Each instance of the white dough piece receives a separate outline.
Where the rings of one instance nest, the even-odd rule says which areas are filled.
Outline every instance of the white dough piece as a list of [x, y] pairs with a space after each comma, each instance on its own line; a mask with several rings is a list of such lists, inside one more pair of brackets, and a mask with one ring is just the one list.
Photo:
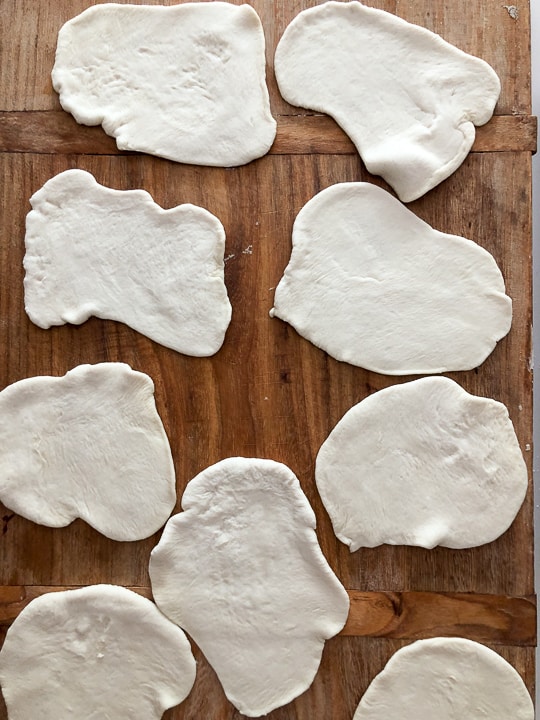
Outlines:
[[27, 215], [24, 266], [25, 309], [31, 320], [40, 327], [45, 328], [66, 323], [81, 324], [91, 316], [122, 322], [162, 345], [188, 355], [209, 357], [221, 348], [231, 316], [231, 309], [224, 281], [224, 260], [225, 234], [221, 221], [204, 209], [187, 203], [167, 210], [154, 203], [150, 195], [142, 190], [119, 191], [99, 185], [91, 174], [81, 170], [68, 170], [50, 179], [30, 200], [33, 210]]
[[7, 507], [31, 521], [53, 527], [63, 527], [80, 517], [101, 533], [115, 540], [132, 541], [146, 538], [160, 529], [172, 512], [176, 500], [174, 467], [168, 440], [154, 402], [154, 384], [148, 376], [121, 362], [78, 366], [62, 377], [33, 377], [16, 382], [0, 392], [0, 499]]
[[379, 390], [350, 409], [338, 423], [320, 449], [316, 463], [316, 482], [323, 502], [331, 518], [336, 535], [354, 551], [361, 547], [374, 547], [384, 543], [422, 546], [428, 548], [440, 545], [452, 548], [472, 547], [490, 542], [506, 531], [514, 519], [524, 499], [528, 484], [527, 469], [506, 407], [497, 401], [471, 395], [450, 379], [435, 376]]
[[189, 693], [194, 683], [196, 667], [189, 643], [183, 631], [165, 618], [152, 602], [125, 588], [111, 585], [96, 585], [79, 589], [49, 593], [32, 600], [10, 627], [0, 655], [0, 681], [10, 720], [28, 720], [33, 717], [42, 720], [159, 720], [165, 710], [182, 702]]
[[179, 162], [214, 166], [238, 166], [264, 155], [273, 144], [277, 125], [271, 114], [265, 78], [265, 40], [260, 18], [250, 5], [236, 6], [226, 2], [196, 2], [167, 7], [108, 3], [91, 7], [66, 23], [60, 30], [52, 79], [54, 89], [59, 93], [61, 105], [83, 125], [102, 125], [106, 133], [115, 138], [119, 149], [141, 151]]
[[289, 322], [300, 334], [337, 359], [377, 372], [390, 375], [423, 374], [472, 369], [484, 361], [511, 326], [511, 300], [505, 293], [504, 280], [492, 255], [471, 240], [437, 231], [420, 219], [387, 192], [369, 183], [342, 183], [327, 188], [310, 200], [300, 211], [293, 226], [291, 259], [276, 289], [272, 315]]
[[286, 29], [277, 47], [275, 58], [275, 72], [281, 94], [289, 103], [331, 115], [354, 142], [368, 170], [383, 177], [396, 191], [403, 202], [409, 202], [421, 196], [452, 174], [463, 162], [475, 139], [475, 125], [485, 124], [492, 116], [500, 91], [500, 82], [495, 72], [486, 62], [461, 51], [431, 31], [409, 23], [387, 12], [365, 6], [358, 2], [328, 2], [301, 12]]
[[348, 595], [328, 565], [319, 547], [315, 531], [315, 516], [293, 472], [282, 464], [268, 460], [231, 457], [210, 467], [195, 477], [187, 486], [182, 499], [183, 513], [173, 516], [166, 525], [160, 542], [150, 556], [150, 574], [153, 592], [158, 608], [190, 634], [215, 670], [228, 698], [245, 716], [260, 716], [291, 701], [310, 686], [318, 669], [325, 640], [338, 633], [346, 621], [349, 605]]
[[379, 675], [375, 677], [362, 698], [355, 713], [353, 720], [515, 720], [534, 720], [534, 708], [526, 686], [517, 671], [499, 655], [485, 646], [470, 640], [459, 638], [435, 638], [415, 642], [397, 651]]

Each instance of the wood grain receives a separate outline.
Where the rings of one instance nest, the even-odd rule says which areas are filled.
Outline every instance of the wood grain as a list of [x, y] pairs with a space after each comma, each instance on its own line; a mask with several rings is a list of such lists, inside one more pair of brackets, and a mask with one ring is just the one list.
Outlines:
[[414, 640], [431, 637], [466, 637], [484, 643], [536, 646], [536, 606], [534, 597], [525, 598], [469, 593], [402, 592], [398, 593], [349, 591], [351, 605], [348, 621], [341, 635], [379, 637]]
[[[536, 635], [536, 606], [534, 597], [525, 598], [469, 593], [365, 592], [349, 590], [350, 610], [346, 625], [341, 632], [343, 636], [392, 638], [413, 640], [438, 636], [451, 637], [467, 637], [479, 642], [505, 645], [510, 643], [519, 646], [534, 646]], [[77, 586], [9, 586], [0, 586], [0, 626], [9, 626], [29, 603], [43, 594], [73, 589]], [[130, 587], [129, 589], [147, 598], [152, 599], [151, 587]]]
[[[534, 616], [532, 490], [511, 528], [494, 543], [462, 551], [388, 546], [350, 552], [335, 536], [313, 481], [315, 456], [328, 433], [351, 406], [377, 390], [412, 378], [390, 378], [340, 363], [305, 341], [289, 325], [269, 318], [274, 289], [290, 256], [292, 223], [299, 210], [315, 193], [336, 182], [365, 180], [387, 187], [380, 179], [369, 175], [347, 137], [331, 119], [291, 107], [280, 97], [273, 72], [273, 50], [287, 23], [303, 8], [318, 4], [317, 0], [252, 0], [264, 24], [267, 42], [267, 73], [272, 109], [278, 120], [278, 135], [271, 154], [242, 168], [224, 169], [182, 165], [139, 154], [120, 153], [101, 129], [81, 127], [61, 109], [49, 79], [60, 25], [93, 2], [84, 0], [2, 0], [0, 25], [0, 388], [24, 377], [41, 374], [60, 375], [81, 362], [123, 361], [153, 377], [156, 387], [156, 402], [172, 445], [179, 501], [189, 479], [213, 462], [232, 455], [266, 457], [287, 463], [296, 473], [316, 513], [318, 537], [325, 555], [352, 597], [351, 613], [344, 632], [326, 644], [319, 672], [308, 692], [268, 716], [269, 720], [343, 720], [351, 717], [362, 694], [396, 649], [422, 636], [463, 634], [492, 646], [518, 670], [531, 692], [534, 686]], [[80, 327], [64, 326], [45, 331], [33, 326], [24, 312], [23, 285], [24, 224], [31, 194], [53, 175], [74, 166], [87, 170], [102, 184], [121, 189], [145, 188], [163, 208], [188, 201], [206, 207], [223, 221], [227, 234], [225, 278], [234, 313], [222, 350], [211, 358], [191, 358], [163, 348], [119, 323], [91, 319]], [[439, 32], [447, 40], [491, 62], [501, 77], [502, 91], [494, 119], [477, 131], [474, 150], [455, 174], [409, 208], [439, 230], [470, 237], [492, 253], [503, 271], [514, 314], [512, 330], [479, 369], [450, 375], [468, 391], [506, 403], [530, 472], [532, 453], [531, 294], [531, 153], [536, 149], [536, 128], [530, 105], [529, 3], [520, 3], [517, 21], [495, 0], [411, 0], [373, 0], [367, 3]], [[0, 506], [0, 635], [28, 600], [46, 590], [104, 582], [129, 586], [149, 596], [148, 558], [160, 534], [138, 543], [118, 543], [103, 537], [80, 520], [61, 530], [38, 526]], [[166, 720], [241, 720], [226, 698], [212, 669], [195, 646], [198, 668], [195, 688], [185, 703], [165, 714]]]
[[[72, 116], [62, 111], [14, 111], [0, 113], [0, 152], [8, 152], [70, 154], [134, 154], [130, 152], [118, 150], [115, 140], [104, 133], [100, 128], [83, 126], [76, 123]], [[299, 114], [292, 116], [279, 116], [275, 142], [269, 151], [270, 154], [286, 155], [291, 154], [356, 154], [357, 150], [351, 141], [332, 118], [322, 115]], [[537, 122], [535, 116], [495, 116], [489, 123], [478, 128], [472, 152], [494, 152], [523, 151], [536, 152], [537, 136]]]

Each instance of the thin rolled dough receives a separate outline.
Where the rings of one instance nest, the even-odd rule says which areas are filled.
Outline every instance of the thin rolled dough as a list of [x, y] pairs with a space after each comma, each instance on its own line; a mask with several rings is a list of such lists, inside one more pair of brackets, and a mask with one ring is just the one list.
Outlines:
[[281, 94], [290, 104], [330, 114], [351, 138], [369, 171], [382, 177], [395, 189], [402, 202], [409, 202], [421, 196], [452, 174], [462, 163], [474, 142], [475, 126], [485, 124], [492, 116], [500, 91], [500, 82], [495, 72], [486, 62], [463, 52], [428, 30], [409, 23], [389, 13], [354, 2], [328, 2], [301, 12], [286, 29], [276, 49], [275, 72]]
[[481, 720], [534, 720], [534, 708], [528, 692], [520, 676], [514, 668], [498, 654], [481, 644], [463, 638], [435, 638], [415, 642], [399, 650], [394, 654], [380, 674], [375, 677], [362, 698], [352, 720]]
[[108, 585], [96, 585], [79, 589], [45, 594], [35, 599], [21, 612], [8, 631], [0, 656], [0, 681], [10, 720], [27, 720], [34, 718], [41, 720], [128, 720], [159, 720], [165, 710], [183, 701], [193, 686], [196, 668], [188, 640], [182, 630], [166, 619], [152, 602], [123, 587]]
[[198, 2], [171, 6], [101, 4], [89, 8], [65, 24], [59, 32], [52, 81], [63, 108], [84, 125], [102, 125], [106, 133], [114, 137], [119, 149], [140, 151], [185, 163], [219, 166], [242, 165], [265, 154], [273, 143], [277, 125], [270, 112], [268, 91], [265, 80], [265, 40], [260, 20], [254, 9], [248, 5], [237, 6], [224, 2]]
[[291, 259], [276, 289], [272, 315], [289, 322], [300, 334], [337, 359], [377, 372], [392, 375], [439, 373], [454, 370], [469, 370], [482, 363], [511, 327], [511, 299], [506, 296], [503, 277], [493, 257], [471, 240], [437, 231], [421, 220], [387, 192], [369, 183], [340, 183], [321, 191], [300, 210], [293, 227]]
[[167, 616], [190, 634], [215, 670], [230, 701], [246, 716], [260, 716], [291, 701], [310, 686], [318, 669], [325, 640], [338, 633], [346, 621], [349, 605], [348, 595], [328, 565], [319, 547], [315, 531], [315, 516], [294, 474], [284, 465], [268, 460], [230, 457], [203, 471], [188, 484], [182, 499], [183, 513], [173, 516], [166, 526], [160, 541], [151, 554], [150, 573], [152, 588], [157, 605]]
[[361, 547], [374, 547], [383, 543], [421, 546], [429, 548], [439, 545], [454, 548], [472, 547], [492, 541], [509, 528], [523, 502], [528, 484], [527, 469], [507, 409], [502, 403], [469, 394], [453, 381], [443, 377], [434, 377], [389, 387], [373, 394], [350, 409], [335, 427], [319, 451], [316, 462], [316, 482], [323, 502], [331, 518], [336, 535], [354, 551]]
[[34, 377], [17, 382], [0, 391], [0, 499], [9, 508], [34, 522], [53, 527], [63, 527], [80, 517], [101, 533], [115, 540], [134, 541], [150, 536], [164, 524], [173, 509], [176, 499], [174, 467], [168, 440], [154, 402], [154, 385], [149, 377], [120, 362], [78, 366], [62, 377]]
[[188, 355], [209, 356], [220, 350], [231, 316], [231, 309], [224, 281], [224, 262], [225, 232], [219, 220], [203, 208], [185, 204], [166, 210], [154, 203], [150, 195], [142, 190], [119, 191], [99, 185], [90, 173], [80, 170], [68, 170], [52, 178], [30, 198], [32, 209], [26, 220], [24, 268], [25, 309], [31, 320], [40, 327], [45, 328], [66, 323], [81, 324], [91, 316], [123, 322], [156, 342]]

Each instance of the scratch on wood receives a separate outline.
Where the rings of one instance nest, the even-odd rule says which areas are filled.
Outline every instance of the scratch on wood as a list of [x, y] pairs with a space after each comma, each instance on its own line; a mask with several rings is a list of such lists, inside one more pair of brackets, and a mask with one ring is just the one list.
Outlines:
[[11, 519], [15, 516], [15, 513], [13, 513], [8, 515], [4, 515], [2, 518], [3, 523], [2, 534], [4, 535], [7, 533], [8, 529], [8, 524]]
[[503, 5], [502, 7], [507, 10], [508, 13], [512, 19], [517, 20], [519, 15], [518, 8], [514, 5]]

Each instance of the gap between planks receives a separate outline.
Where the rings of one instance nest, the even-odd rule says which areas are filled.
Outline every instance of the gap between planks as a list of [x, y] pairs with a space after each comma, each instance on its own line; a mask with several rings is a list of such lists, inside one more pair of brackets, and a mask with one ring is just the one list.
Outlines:
[[[0, 111], [0, 152], [48, 154], [77, 154], [110, 155], [133, 154], [118, 150], [114, 139], [106, 135], [100, 127], [91, 127], [80, 125], [65, 111]], [[324, 115], [283, 115], [279, 116], [276, 139], [269, 153], [277, 155], [316, 154], [357, 154], [354, 145], [332, 118]], [[529, 115], [502, 115], [493, 117], [487, 124], [476, 129], [476, 136], [472, 152], [537, 152], [537, 118]]]
[[[536, 646], [536, 596], [520, 597], [471, 593], [399, 592], [368, 592], [349, 590], [351, 604], [349, 616], [341, 635], [412, 640], [439, 636], [464, 637], [484, 643], [517, 646]], [[9, 625], [32, 600], [46, 593], [71, 589], [78, 586], [31, 586], [0, 586], [0, 626]], [[128, 587], [149, 600], [152, 596], [150, 587]]]

